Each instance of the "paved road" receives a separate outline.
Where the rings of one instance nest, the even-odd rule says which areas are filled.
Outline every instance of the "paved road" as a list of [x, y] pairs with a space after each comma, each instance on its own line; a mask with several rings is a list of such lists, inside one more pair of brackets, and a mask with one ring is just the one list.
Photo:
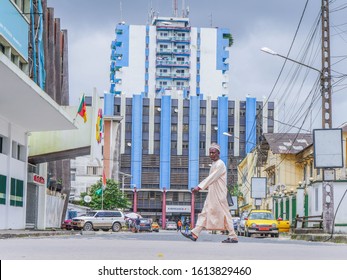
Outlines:
[[197, 242], [193, 242], [185, 238], [175, 231], [164, 231], [148, 233], [139, 233], [121, 232], [117, 233], [100, 231], [82, 234], [77, 231], [75, 235], [62, 236], [36, 237], [4, 239], [0, 240], [0, 259], [5, 260], [118, 260], [237, 260], [347, 260], [347, 245], [325, 242], [312, 242], [293, 240], [285, 237], [275, 238], [253, 238], [239, 237], [239, 244], [224, 244], [220, 242], [226, 237], [218, 234], [203, 233]]

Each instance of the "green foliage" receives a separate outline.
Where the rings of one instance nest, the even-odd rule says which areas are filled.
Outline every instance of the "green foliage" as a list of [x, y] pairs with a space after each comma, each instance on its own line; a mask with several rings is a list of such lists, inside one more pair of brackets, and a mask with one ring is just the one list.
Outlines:
[[229, 33], [227, 34], [223, 34], [223, 38], [226, 39], [230, 40], [229, 41], [228, 45], [229, 45], [230, 48], [232, 46], [234, 42], [233, 43], [233, 38], [231, 34]]
[[232, 196], [243, 197], [243, 193], [240, 190], [240, 186], [237, 184], [233, 186], [229, 186], [228, 189]]
[[[97, 183], [91, 186], [88, 193], [81, 193], [82, 200], [80, 201], [80, 205], [89, 207], [96, 210], [101, 209], [103, 204], [103, 210], [111, 210], [117, 208], [129, 208], [131, 203], [126, 199], [128, 198], [123, 197], [121, 190], [119, 188], [119, 184], [112, 179], [106, 179], [106, 187], [103, 191], [103, 195], [101, 195], [102, 191], [101, 192], [102, 186], [102, 178]], [[91, 198], [91, 202], [87, 203], [84, 201], [84, 197], [88, 194]], [[96, 194], [100, 192], [100, 195]]]

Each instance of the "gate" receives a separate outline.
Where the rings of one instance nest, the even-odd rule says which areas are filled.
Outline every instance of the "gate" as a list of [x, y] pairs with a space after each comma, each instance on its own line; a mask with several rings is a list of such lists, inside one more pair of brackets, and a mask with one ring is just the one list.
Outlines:
[[26, 209], [26, 228], [28, 228], [33, 229], [37, 227], [38, 207], [38, 188], [36, 185], [32, 184], [28, 184], [27, 189]]

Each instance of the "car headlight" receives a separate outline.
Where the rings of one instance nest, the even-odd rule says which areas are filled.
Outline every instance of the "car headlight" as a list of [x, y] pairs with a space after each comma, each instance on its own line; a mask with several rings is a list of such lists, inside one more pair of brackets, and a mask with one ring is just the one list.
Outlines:
[[252, 223], [251, 226], [252, 228], [257, 227], [257, 224], [256, 223]]
[[273, 228], [277, 228], [277, 224], [273, 223], [272, 226]]

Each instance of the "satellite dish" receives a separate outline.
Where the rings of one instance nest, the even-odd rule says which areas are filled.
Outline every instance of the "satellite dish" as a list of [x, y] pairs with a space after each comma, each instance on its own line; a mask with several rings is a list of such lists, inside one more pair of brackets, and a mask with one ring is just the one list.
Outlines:
[[87, 194], [84, 198], [84, 201], [87, 203], [91, 202], [91, 197], [88, 195]]

